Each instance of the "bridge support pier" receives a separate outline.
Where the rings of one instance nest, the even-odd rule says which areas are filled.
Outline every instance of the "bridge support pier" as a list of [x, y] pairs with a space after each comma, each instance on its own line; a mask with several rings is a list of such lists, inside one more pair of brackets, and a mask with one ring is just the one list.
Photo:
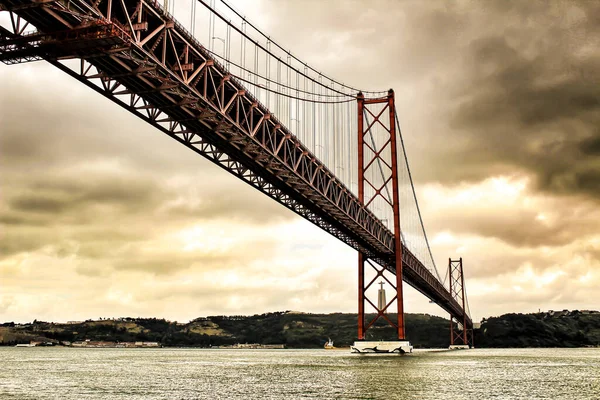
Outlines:
[[[400, 223], [397, 142], [394, 97], [394, 91], [390, 89], [387, 96], [378, 98], [366, 99], [362, 93], [357, 95], [358, 106], [358, 199], [367, 207], [386, 207], [393, 214], [394, 250], [394, 269], [387, 269], [371, 261], [366, 254], [359, 252], [358, 257], [358, 340], [352, 350], [358, 352], [372, 351], [377, 352], [386, 352], [397, 351], [402, 353], [412, 351], [412, 347], [405, 337], [403, 298], [402, 249]], [[395, 329], [398, 341], [390, 342], [364, 342], [367, 332], [380, 317]], [[387, 304], [377, 305], [367, 297], [367, 291], [378, 278], [383, 279], [393, 289], [393, 296]], [[377, 314], [371, 321], [365, 324], [365, 302], [373, 307]], [[375, 276], [365, 285], [365, 264], [370, 265], [376, 272]], [[397, 308], [395, 322], [388, 312], [395, 300]], [[394, 273], [396, 279], [390, 279], [383, 273], [387, 271]], [[374, 138], [375, 129], [379, 136]]]
[[[467, 320], [467, 313], [465, 312], [462, 320], [458, 320], [452, 316], [450, 318], [450, 349], [467, 349], [474, 346], [473, 333], [473, 327], [468, 325]], [[449, 287], [452, 298], [462, 305], [462, 309], [466, 311], [466, 299], [464, 281], [462, 257], [457, 260], [449, 259], [448, 269]]]

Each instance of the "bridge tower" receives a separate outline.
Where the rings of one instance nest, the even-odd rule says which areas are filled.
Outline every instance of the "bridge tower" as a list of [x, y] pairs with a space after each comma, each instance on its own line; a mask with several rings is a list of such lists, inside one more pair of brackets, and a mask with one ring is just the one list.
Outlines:
[[[464, 281], [462, 257], [457, 260], [453, 260], [449, 258], [448, 270], [449, 286], [451, 297], [462, 305], [462, 309], [466, 311], [466, 298]], [[450, 348], [468, 348], [474, 346], [472, 326], [468, 326], [467, 321], [467, 313], [465, 312], [461, 321], [451, 316], [450, 319]]]
[[[395, 117], [394, 92], [391, 88], [387, 96], [383, 97], [366, 99], [362, 92], [357, 94], [358, 109], [358, 197], [361, 203], [368, 207], [376, 203], [392, 209], [393, 218], [395, 279], [389, 279], [384, 273], [387, 269], [376, 264], [363, 252], [358, 252], [358, 339], [353, 350], [359, 351], [369, 349], [370, 343], [365, 342], [367, 330], [373, 326], [378, 319], [383, 319], [396, 330], [398, 341], [388, 342], [372, 342], [377, 343], [374, 351], [389, 351], [410, 352], [412, 348], [405, 337], [403, 298], [402, 249], [400, 223], [397, 141]], [[375, 304], [367, 295], [367, 291], [379, 278], [383, 278], [390, 286], [392, 291], [391, 299], [384, 305], [379, 301]], [[377, 316], [367, 323], [365, 319], [365, 306], [367, 302], [376, 310]], [[375, 269], [376, 275], [365, 285], [365, 265]], [[396, 302], [396, 319], [391, 318], [388, 314], [394, 301]], [[376, 140], [372, 135], [376, 127], [379, 136]]]

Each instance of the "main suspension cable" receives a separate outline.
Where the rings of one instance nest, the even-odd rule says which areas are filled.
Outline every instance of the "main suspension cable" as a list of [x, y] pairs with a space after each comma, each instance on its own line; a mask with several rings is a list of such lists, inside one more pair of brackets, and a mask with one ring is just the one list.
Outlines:
[[335, 101], [322, 101], [293, 96], [285, 93], [278, 92], [278, 91], [265, 86], [256, 84], [248, 80], [233, 74], [230, 75], [237, 80], [238, 80], [257, 87], [263, 89], [267, 92], [273, 93], [288, 98], [306, 102], [310, 103], [329, 104], [336, 104], [347, 103], [355, 101], [355, 98], [345, 100]]
[[[306, 68], [322, 77], [326, 78], [329, 82], [334, 83], [343, 88], [347, 89], [352, 92], [357, 93], [362, 90], [344, 84], [321, 73], [292, 54], [289, 50], [285, 50], [282, 46], [277, 43], [272, 41], [269, 36], [265, 34], [249, 21], [230, 5], [223, 0], [219, 0], [239, 18], [263, 37], [268, 40], [269, 45], [273, 45]], [[234, 25], [216, 10], [216, 4], [214, 7], [209, 5], [203, 0], [195, 0], [199, 2], [213, 14], [213, 20], [215, 15], [228, 25], [234, 29], [241, 35], [267, 54], [276, 59], [280, 59], [271, 50], [266, 48], [256, 40], [252, 38], [243, 31]], [[305, 78], [318, 84], [341, 95], [350, 95], [350, 94], [337, 90], [318, 81], [314, 78], [305, 74], [289, 63], [283, 61], [283, 64]], [[362, 93], [377, 94], [382, 94], [388, 92], [384, 90], [378, 91], [367, 91], [363, 90]], [[214, 21], [213, 28], [214, 30]]]
[[[278, 48], [292, 58], [307, 68], [332, 82], [357, 93], [361, 91], [360, 89], [354, 88], [331, 78], [323, 74], [312, 67], [292, 54], [290, 51], [285, 49], [280, 45], [272, 40], [269, 36], [265, 34], [253, 24], [244, 16], [232, 6], [224, 0], [220, 0], [225, 6], [231, 10], [234, 14], [245, 22], [257, 32], [266, 39], [267, 39]], [[362, 93], [377, 94], [387, 93], [387, 90], [373, 91], [367, 91], [363, 90], [362, 89]]]
[[[196, 0], [206, 7], [210, 12], [219, 17], [221, 20], [234, 29], [241, 35], [252, 42], [256, 46], [275, 59], [279, 59], [271, 50], [261, 45], [258, 41], [253, 39], [240, 29], [229, 21], [222, 15], [214, 9], [207, 4], [204, 0]], [[292, 65], [285, 62], [281, 62], [286, 66], [307, 79], [315, 82], [319, 85], [324, 87], [327, 89], [337, 93], [341, 95], [348, 95], [348, 93], [343, 92], [327, 86], [322, 83], [317, 81], [316, 79], [305, 74]], [[282, 48], [269, 40], [269, 45], [272, 43], [276, 45], [278, 48]], [[334, 81], [328, 78], [326, 78], [332, 82]], [[323, 76], [322, 73], [318, 75]], [[263, 36], [265, 35], [261, 33]]]
[[[337, 95], [329, 94], [318, 94], [313, 92], [301, 90], [295, 87], [286, 85], [275, 80], [266, 77], [253, 71], [243, 67], [236, 63], [231, 61], [215, 52], [205, 48], [206, 51], [224, 61], [240, 69], [241, 70], [261, 79], [267, 82], [277, 84], [280, 88], [284, 88], [297, 91], [297, 92], [306, 94], [314, 96], [336, 98], [350, 98], [353, 100], [357, 99], [355, 95], [343, 94], [344, 95], [336, 94]], [[231, 74], [235, 77], [237, 75]]]
[[439, 272], [436, 265], [435, 260], [432, 254], [431, 248], [428, 240], [418, 202], [410, 169], [406, 152], [399, 122], [398, 114], [396, 109], [394, 109], [395, 118], [401, 145], [404, 157], [406, 164], [408, 175], [411, 185], [418, 215], [425, 240], [429, 254], [431, 258], [435, 271], [439, 281], [443, 281], [440, 277]]

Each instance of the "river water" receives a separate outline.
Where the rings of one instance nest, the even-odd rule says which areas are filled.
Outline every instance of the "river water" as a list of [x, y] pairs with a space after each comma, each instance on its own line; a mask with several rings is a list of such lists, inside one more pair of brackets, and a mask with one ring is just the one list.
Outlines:
[[0, 399], [286, 399], [475, 399], [479, 400], [492, 399], [600, 399], [600, 349], [480, 349], [456, 351], [420, 351], [406, 356], [354, 355], [342, 350], [211, 350], [189, 349], [84, 349], [62, 348], [5, 348], [0, 348]]

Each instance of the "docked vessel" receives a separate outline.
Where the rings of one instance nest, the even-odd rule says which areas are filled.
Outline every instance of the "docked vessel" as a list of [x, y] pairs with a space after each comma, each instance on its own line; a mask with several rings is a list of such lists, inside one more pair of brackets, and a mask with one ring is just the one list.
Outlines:
[[328, 337], [328, 342], [325, 343], [324, 348], [325, 350], [329, 350], [336, 349], [336, 347], [334, 347], [333, 341], [329, 338]]

